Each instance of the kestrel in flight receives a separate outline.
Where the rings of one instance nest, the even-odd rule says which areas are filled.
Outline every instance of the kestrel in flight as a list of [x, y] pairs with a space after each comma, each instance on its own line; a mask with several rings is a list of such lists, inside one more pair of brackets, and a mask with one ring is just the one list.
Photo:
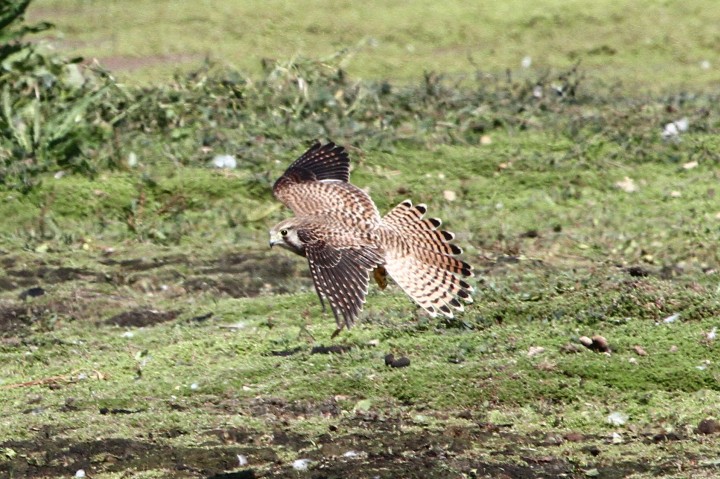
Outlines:
[[361, 311], [367, 294], [370, 272], [374, 272], [375, 278], [382, 289], [387, 274], [419, 305], [433, 317], [439, 314], [452, 319], [454, 310], [463, 311], [463, 305], [459, 299], [471, 304], [473, 287], [461, 277], [473, 277], [472, 266], [455, 257], [463, 251], [450, 242], [454, 237], [452, 233], [438, 229], [442, 222], [436, 218], [422, 219], [427, 210], [424, 204], [413, 205], [410, 200], [403, 201], [382, 218], [369, 195], [349, 182], [349, 158], [345, 149], [331, 142], [323, 145], [317, 141], [289, 167], [273, 186], [274, 196], [291, 209], [297, 216], [282, 221], [270, 230], [270, 246], [278, 245], [307, 258], [314, 284], [324, 311], [324, 298], [328, 299], [337, 323], [336, 335], [344, 326], [351, 327]]

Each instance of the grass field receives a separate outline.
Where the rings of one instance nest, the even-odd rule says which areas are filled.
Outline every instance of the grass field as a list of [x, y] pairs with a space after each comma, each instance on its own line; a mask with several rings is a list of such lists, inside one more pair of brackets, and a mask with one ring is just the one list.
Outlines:
[[[492, 74], [520, 67], [523, 58], [530, 57], [535, 68], [563, 68], [580, 61], [593, 78], [612, 83], [620, 82], [633, 92], [712, 88], [720, 79], [717, 27], [720, 22], [720, 8], [714, 0], [696, 0], [690, 5], [677, 1], [658, 2], [649, 0], [633, 2], [606, 0], [595, 2], [555, 0], [528, 1], [512, 0], [500, 4], [486, 3], [415, 1], [410, 8], [405, 2], [372, 0], [360, 3], [323, 0], [303, 1], [248, 1], [206, 0], [202, 2], [135, 0], [114, 3], [79, 0], [39, 0], [30, 8], [30, 19], [55, 21], [61, 35], [54, 34], [57, 49], [87, 56], [118, 70], [121, 77], [131, 82], [147, 83], [167, 78], [179, 66], [189, 70], [207, 59], [236, 66], [249, 73], [258, 73], [263, 57], [283, 60], [298, 55], [322, 58], [347, 48], [354, 52], [346, 67], [353, 77], [416, 81], [424, 71], [454, 73], [478, 70]], [[710, 62], [709, 68], [702, 68], [702, 62]]]
[[[716, 333], [720, 325], [720, 150], [717, 89], [720, 10], [712, 1], [681, 2], [506, 2], [501, 6], [419, 2], [411, 9], [398, 2], [199, 2], [111, 2], [42, 0], [30, 5], [29, 19], [54, 21], [63, 33], [44, 34], [65, 54], [99, 58], [119, 78], [77, 119], [79, 147], [81, 161], [62, 162], [53, 158], [55, 143], [3, 169], [0, 203], [0, 475], [14, 478], [71, 477], [81, 470], [92, 478], [245, 478], [276, 477], [339, 478], [710, 478], [719, 475], [720, 366]], [[290, 213], [271, 197], [270, 185], [314, 137], [330, 137], [350, 148], [353, 183], [367, 189], [383, 212], [406, 198], [423, 203], [453, 232], [475, 270], [476, 302], [455, 320], [429, 319], [394, 284], [382, 291], [372, 287], [360, 323], [333, 340], [333, 315], [322, 313], [304, 259], [267, 248], [267, 229]], [[206, 56], [249, 73], [247, 78], [221, 66], [171, 78], [176, 67], [188, 73]], [[234, 154], [239, 167], [230, 171], [207, 167], [214, 154]], [[609, 352], [586, 348], [580, 338], [600, 335], [609, 342]], [[386, 353], [409, 358], [408, 368], [390, 368], [384, 362]], [[687, 121], [687, 131], [662, 135], [667, 123]], [[9, 133], [4, 132], [0, 153], [17, 154]], [[342, 47], [359, 48], [351, 57], [328, 58]], [[275, 57], [280, 64], [262, 71], [263, 57]], [[8, 127], [20, 139], [24, 131], [18, 119]], [[529, 69], [519, 66], [524, 56], [533, 58]], [[39, 104], [34, 111], [52, 112], [52, 105]], [[296, 55], [323, 61], [288, 60]]]

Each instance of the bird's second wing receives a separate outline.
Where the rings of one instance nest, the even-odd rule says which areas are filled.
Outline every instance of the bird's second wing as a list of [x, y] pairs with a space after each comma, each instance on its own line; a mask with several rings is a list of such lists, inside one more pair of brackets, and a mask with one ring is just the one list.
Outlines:
[[351, 326], [361, 311], [367, 295], [370, 271], [383, 262], [382, 255], [377, 248], [367, 245], [345, 245], [341, 246], [333, 245], [332, 241], [315, 239], [306, 243], [305, 253], [308, 260], [314, 284], [319, 294], [328, 299], [336, 319], [338, 329]]
[[[290, 165], [279, 179], [273, 184], [273, 194], [282, 202], [298, 214], [307, 213], [310, 206], [314, 209], [325, 206], [332, 206], [323, 204], [330, 200], [331, 196], [323, 196], [323, 187], [318, 188], [319, 182], [347, 184], [349, 177], [349, 158], [345, 149], [331, 142], [324, 145], [316, 141], [306, 152]], [[318, 204], [310, 204], [305, 200], [309, 197], [314, 198], [313, 202]]]
[[367, 219], [379, 219], [379, 214], [373, 202], [365, 192], [349, 183], [349, 159], [345, 149], [331, 142], [323, 145], [317, 142], [286, 169], [285, 173], [273, 185], [273, 194], [297, 215], [336, 215], [341, 212], [347, 215], [354, 215]]
[[323, 145], [316, 140], [311, 147], [301, 156], [288, 167], [281, 178], [277, 180], [273, 188], [274, 189], [286, 181], [295, 182], [330, 180], [337, 180], [345, 182], [349, 182], [349, 158], [347, 152], [344, 147], [339, 146], [332, 142]]

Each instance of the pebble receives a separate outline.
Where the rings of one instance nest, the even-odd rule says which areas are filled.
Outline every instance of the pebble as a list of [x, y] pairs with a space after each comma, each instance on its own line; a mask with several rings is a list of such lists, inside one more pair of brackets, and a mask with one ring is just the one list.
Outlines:
[[620, 412], [614, 412], [609, 414], [607, 418], [607, 422], [612, 425], [616, 426], [620, 426], [625, 424], [628, 419], [628, 415]]
[[308, 469], [309, 466], [312, 461], [309, 459], [298, 459], [294, 461], [293, 461], [292, 465], [293, 469], [300, 471], [304, 471]]
[[642, 347], [638, 345], [635, 345], [633, 348], [636, 354], [640, 356], [647, 356], [648, 353]]
[[579, 337], [579, 342], [588, 348], [594, 351], [606, 353], [611, 352], [608, 342], [604, 336], [596, 335], [591, 338], [585, 336]]
[[234, 169], [237, 167], [237, 162], [235, 158], [231, 155], [216, 155], [213, 159], [211, 163], [215, 168], [219, 168]]

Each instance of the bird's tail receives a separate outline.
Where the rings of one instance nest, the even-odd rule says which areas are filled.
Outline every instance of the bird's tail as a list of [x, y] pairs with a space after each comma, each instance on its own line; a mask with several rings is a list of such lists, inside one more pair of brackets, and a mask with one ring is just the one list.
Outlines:
[[423, 219], [427, 206], [420, 204], [413, 206], [412, 201], [406, 200], [395, 207], [383, 219], [383, 242], [386, 253], [385, 268], [394, 281], [417, 303], [434, 317], [439, 314], [453, 318], [453, 309], [463, 311], [463, 305], [458, 299], [471, 303], [473, 287], [462, 278], [474, 276], [470, 265], [455, 257], [463, 251], [451, 242], [454, 237], [452, 233], [439, 229], [441, 221], [435, 218]]

